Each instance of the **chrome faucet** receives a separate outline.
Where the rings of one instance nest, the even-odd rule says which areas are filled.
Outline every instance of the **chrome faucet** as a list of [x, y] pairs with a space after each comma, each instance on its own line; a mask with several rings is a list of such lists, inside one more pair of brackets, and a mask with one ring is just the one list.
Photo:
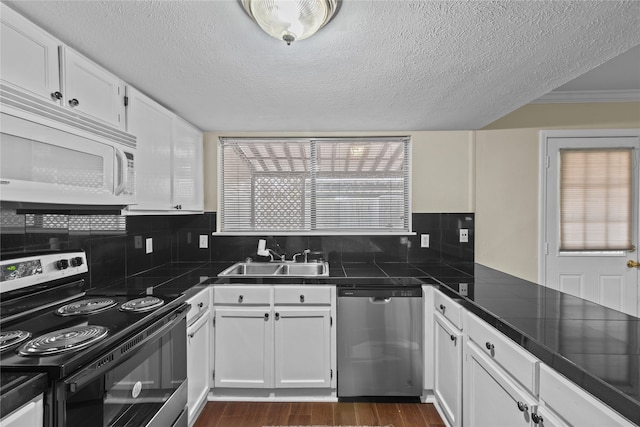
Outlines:
[[301, 255], [304, 255], [304, 263], [307, 263], [308, 261], [308, 254], [311, 252], [310, 249], [305, 249], [303, 252], [294, 254], [292, 258], [293, 262], [297, 262], [297, 260], [296, 258]]

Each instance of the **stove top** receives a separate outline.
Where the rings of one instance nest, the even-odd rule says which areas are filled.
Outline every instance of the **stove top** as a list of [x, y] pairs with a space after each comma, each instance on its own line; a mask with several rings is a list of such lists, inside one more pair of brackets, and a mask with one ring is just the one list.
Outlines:
[[23, 254], [15, 258], [3, 257], [0, 261], [0, 330], [0, 363], [5, 371], [46, 371], [52, 381], [61, 378], [100, 357], [102, 353], [118, 345], [172, 309], [180, 295], [134, 295], [123, 293], [100, 294], [100, 290], [85, 293], [87, 272], [86, 257], [83, 251], [53, 251], [33, 254]]

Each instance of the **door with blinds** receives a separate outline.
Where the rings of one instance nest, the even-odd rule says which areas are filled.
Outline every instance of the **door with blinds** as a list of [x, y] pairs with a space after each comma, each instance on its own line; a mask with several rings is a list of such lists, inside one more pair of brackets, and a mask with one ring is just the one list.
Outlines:
[[640, 147], [639, 130], [625, 131], [613, 131], [569, 131], [547, 132], [543, 134], [543, 162], [545, 169], [543, 180], [544, 207], [542, 257], [542, 282], [547, 286], [632, 315], [637, 316], [640, 303], [639, 293], [638, 242], [639, 181], [638, 166]]

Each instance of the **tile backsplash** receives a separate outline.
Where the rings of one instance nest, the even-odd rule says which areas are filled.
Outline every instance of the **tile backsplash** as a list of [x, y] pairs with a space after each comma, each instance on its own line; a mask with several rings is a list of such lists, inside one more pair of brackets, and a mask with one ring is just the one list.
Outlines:
[[[412, 218], [415, 235], [395, 236], [342, 235], [334, 236], [234, 236], [212, 235], [216, 227], [216, 212], [193, 215], [163, 215], [141, 216], [100, 215], [25, 214], [9, 209], [0, 209], [0, 249], [1, 253], [49, 249], [83, 249], [87, 254], [90, 272], [90, 287], [98, 288], [169, 262], [220, 261], [236, 261], [251, 257], [255, 259], [258, 238], [266, 238], [269, 247], [282, 249], [290, 260], [292, 255], [307, 249], [323, 252], [330, 262], [428, 262], [462, 260], [474, 261], [474, 213], [414, 213]], [[469, 229], [469, 242], [459, 243], [459, 228]], [[420, 234], [429, 234], [429, 248], [420, 248]], [[148, 238], [152, 240], [152, 253], [146, 251]], [[200, 239], [206, 240], [206, 247], [200, 247]]]

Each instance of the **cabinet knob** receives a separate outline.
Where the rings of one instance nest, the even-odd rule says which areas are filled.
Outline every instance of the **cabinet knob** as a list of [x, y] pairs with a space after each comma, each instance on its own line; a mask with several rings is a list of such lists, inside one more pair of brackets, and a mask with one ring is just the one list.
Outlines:
[[265, 313], [264, 316], [265, 321], [269, 319], [269, 313]]
[[203, 304], [204, 306], [203, 302], [199, 302], [201, 303], [198, 303], [198, 307], [201, 308], [203, 308]]
[[243, 295], [239, 295], [238, 300], [239, 303], [242, 303], [243, 301], [243, 297], [244, 299]]
[[300, 302], [303, 303], [304, 303], [305, 299], [304, 295], [300, 295]]
[[70, 100], [69, 99], [69, 104], [71, 107], [75, 107], [79, 105], [79, 103], [78, 99], [74, 98]]
[[277, 311], [275, 314], [275, 320], [279, 320], [280, 319], [280, 315]]
[[443, 314], [444, 314], [446, 307], [445, 305], [441, 304], [440, 303], [439, 307]]
[[57, 100], [61, 100], [63, 96], [61, 92], [59, 91], [54, 91], [56, 92], [52, 92], [51, 95], [52, 99]]
[[179, 204], [172, 207], [175, 209], [180, 210], [182, 209], [182, 206]]
[[488, 342], [487, 341], [485, 345], [488, 351], [489, 349], [490, 351], [494, 350], [494, 345], [492, 343]]
[[518, 409], [522, 412], [524, 412], [528, 410], [528, 406], [527, 404], [520, 401], [518, 401], [517, 404]]
[[453, 341], [455, 341], [455, 337], [452, 333], [452, 335], [450, 335], [450, 339]]
[[543, 423], [544, 422], [543, 417], [537, 414], [538, 413], [533, 413], [531, 416], [532, 419], [535, 424]]

